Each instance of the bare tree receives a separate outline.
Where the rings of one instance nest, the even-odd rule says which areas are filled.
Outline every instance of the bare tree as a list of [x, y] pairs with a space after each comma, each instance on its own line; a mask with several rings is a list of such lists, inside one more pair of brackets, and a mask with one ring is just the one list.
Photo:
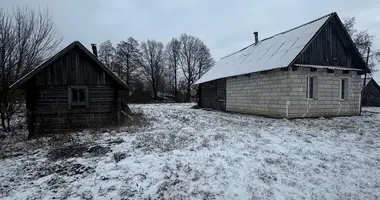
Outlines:
[[175, 100], [177, 103], [178, 99], [178, 80], [177, 82], [178, 69], [180, 62], [180, 57], [181, 45], [180, 41], [176, 38], [174, 38], [167, 44], [166, 49], [166, 56], [169, 69], [171, 72], [168, 73], [170, 74], [172, 73], [174, 80], [173, 79], [174, 94]]
[[108, 40], [100, 44], [99, 49], [99, 60], [103, 62], [111, 71], [115, 71], [114, 66], [115, 53], [116, 51], [111, 42], [111, 41]]
[[200, 46], [197, 53], [198, 59], [197, 63], [198, 67], [198, 79], [206, 72], [215, 64], [215, 62], [211, 55], [209, 48], [202, 42], [200, 45]]
[[[343, 19], [343, 23], [346, 29], [353, 41], [358, 50], [364, 59], [365, 58], [367, 57], [367, 53], [368, 47], [372, 48], [374, 36], [369, 34], [368, 30], [364, 30], [360, 31], [355, 28], [356, 21], [355, 17], [353, 17], [349, 18]], [[376, 72], [375, 65], [380, 62], [380, 50], [373, 50], [370, 52], [369, 63], [369, 67], [371, 71], [370, 73]]]
[[192, 87], [193, 83], [207, 70], [215, 63], [207, 47], [199, 38], [186, 34], [182, 34], [180, 38], [181, 48], [180, 54], [181, 66], [184, 76], [186, 80], [186, 99], [189, 103], [191, 101]]
[[48, 10], [40, 11], [42, 10], [35, 11], [25, 7], [23, 8], [17, 8], [10, 13], [0, 9], [0, 94], [0, 109], [1, 121], [3, 129], [8, 130], [10, 126], [10, 119], [12, 116], [22, 104], [17, 99], [17, 95], [16, 91], [10, 91], [9, 86], [18, 79], [40, 64], [49, 57], [53, 55], [57, 49], [62, 39], [63, 38], [57, 36], [55, 25]]
[[117, 68], [116, 71], [121, 78], [125, 81], [127, 85], [130, 85], [132, 77], [131, 74], [135, 71], [137, 67], [138, 61], [140, 58], [141, 54], [139, 49], [139, 45], [138, 41], [131, 37], [130, 37], [125, 41], [121, 41], [118, 45], [117, 43], [116, 52], [116, 57], [117, 63], [119, 63]]
[[141, 42], [141, 59], [139, 62], [143, 70], [143, 72], [146, 78], [150, 84], [153, 92], [154, 99], [157, 100], [159, 87], [161, 83], [163, 78], [162, 75], [164, 71], [164, 45], [160, 42], [153, 40], [148, 40], [145, 42]]

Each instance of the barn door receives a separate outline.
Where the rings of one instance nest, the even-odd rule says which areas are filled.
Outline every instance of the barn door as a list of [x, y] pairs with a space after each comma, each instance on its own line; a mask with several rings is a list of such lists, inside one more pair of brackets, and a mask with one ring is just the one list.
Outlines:
[[221, 79], [216, 81], [216, 87], [217, 95], [216, 93], [217, 99], [217, 109], [225, 111], [226, 107], [226, 79]]

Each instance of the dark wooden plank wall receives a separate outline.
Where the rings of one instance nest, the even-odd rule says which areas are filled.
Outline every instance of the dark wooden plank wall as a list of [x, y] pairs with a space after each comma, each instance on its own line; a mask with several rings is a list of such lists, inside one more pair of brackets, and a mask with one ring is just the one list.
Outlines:
[[200, 100], [201, 105], [200, 106], [204, 108], [209, 108], [219, 110], [225, 110], [226, 92], [226, 79], [219, 79], [219, 80], [203, 83], [201, 85], [201, 102]]
[[106, 76], [105, 72], [99, 67], [83, 52], [78, 49], [69, 52], [64, 56], [57, 61], [53, 63], [41, 72], [37, 77], [36, 85], [111, 85], [113, 84], [110, 78]]
[[[27, 124], [27, 128], [30, 135], [34, 135], [35, 133], [36, 116], [35, 112], [36, 106], [36, 99], [35, 86], [34, 84], [31, 84], [27, 85], [25, 89], [26, 89], [25, 95], [26, 101], [26, 108]], [[34, 82], [35, 82], [35, 80], [31, 80]]]
[[76, 106], [72, 105], [71, 109], [68, 109], [68, 91], [66, 86], [38, 86], [36, 89], [36, 104], [35, 113], [37, 117], [37, 124], [36, 131], [39, 133], [47, 133], [55, 131], [64, 131], [72, 129], [81, 128], [98, 127], [104, 125], [109, 125], [116, 122], [116, 117], [114, 103], [114, 94], [116, 89], [110, 86], [89, 86], [89, 108], [82, 106]]
[[362, 96], [362, 100], [363, 106], [380, 106], [380, 90], [379, 88], [374, 81], [375, 80], [371, 80], [366, 86], [363, 90]]
[[317, 65], [340, 66], [344, 66], [351, 67], [360, 66], [359, 61], [357, 57], [352, 57], [355, 51], [352, 47], [349, 40], [345, 36], [343, 30], [338, 23], [339, 23], [336, 18], [332, 18], [331, 20], [321, 31], [310, 44], [308, 48], [299, 56], [295, 63], [300, 64], [313, 64]]

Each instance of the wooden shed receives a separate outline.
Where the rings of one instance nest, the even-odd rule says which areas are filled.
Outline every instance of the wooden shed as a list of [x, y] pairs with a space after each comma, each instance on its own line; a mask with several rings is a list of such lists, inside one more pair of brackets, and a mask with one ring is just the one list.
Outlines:
[[114, 125], [123, 121], [125, 116], [124, 110], [127, 106], [122, 96], [122, 91], [127, 89], [127, 85], [123, 82], [102, 63], [96, 57], [96, 52], [93, 54], [79, 42], [75, 41], [55, 55], [13, 84], [10, 89], [21, 89], [25, 90], [27, 114], [27, 123], [29, 135], [78, 130], [84, 128]]
[[380, 106], [380, 87], [377, 83], [373, 78], [370, 78], [366, 80], [366, 83], [364, 89], [363, 87], [362, 96], [362, 105], [365, 106]]

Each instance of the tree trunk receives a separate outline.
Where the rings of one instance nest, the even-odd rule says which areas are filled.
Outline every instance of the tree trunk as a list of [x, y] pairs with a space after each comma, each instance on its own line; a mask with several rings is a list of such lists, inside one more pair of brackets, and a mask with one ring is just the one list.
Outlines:
[[154, 100], [156, 101], [158, 98], [157, 99], [158, 95], [158, 90], [156, 86], [153, 86], [153, 90]]
[[190, 81], [188, 81], [187, 88], [187, 102], [191, 102], [191, 85]]
[[130, 68], [129, 62], [129, 58], [127, 55], [127, 60], [126, 75], [126, 83], [129, 88], [130, 79], [129, 81], [130, 77], [130, 73], [129, 75], [130, 71], [129, 67]]
[[2, 112], [1, 117], [2, 127], [5, 132], [7, 129], [5, 122], [5, 116]]
[[198, 93], [197, 91], [198, 95], [198, 107], [202, 107], [201, 102], [201, 86], [202, 85], [198, 84]]
[[7, 116], [7, 128], [9, 132], [10, 130], [10, 116]]
[[175, 68], [174, 73], [174, 83], [175, 81], [174, 85], [175, 87], [174, 88], [175, 98], [175, 102], [178, 102], [178, 98], [177, 83], [177, 75], [176, 71], [177, 67], [175, 65], [174, 70]]

